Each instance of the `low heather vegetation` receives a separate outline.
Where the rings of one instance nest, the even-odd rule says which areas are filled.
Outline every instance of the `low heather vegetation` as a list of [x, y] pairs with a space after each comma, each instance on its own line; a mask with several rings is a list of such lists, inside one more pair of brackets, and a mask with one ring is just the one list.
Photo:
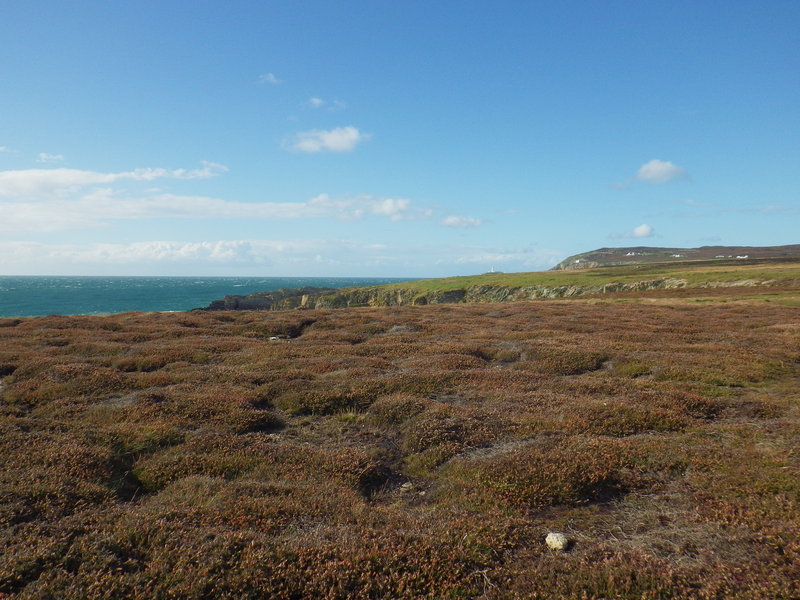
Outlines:
[[[695, 303], [662, 299], [654, 302], [563, 301], [285, 312], [234, 312], [0, 319], [0, 599], [163, 598], [466, 598], [787, 599], [800, 597], [800, 394], [800, 314], [795, 307], [743, 300]], [[543, 542], [548, 531], [564, 532], [572, 542], [567, 552], [551, 551]]]

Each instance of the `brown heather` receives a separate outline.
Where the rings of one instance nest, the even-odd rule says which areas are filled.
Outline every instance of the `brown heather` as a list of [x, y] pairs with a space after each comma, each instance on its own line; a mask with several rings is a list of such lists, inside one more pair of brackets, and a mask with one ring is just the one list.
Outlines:
[[[800, 309], [721, 294], [701, 302], [659, 294], [647, 298], [277, 312], [234, 312], [0, 319], [0, 598], [47, 599], [380, 599], [798, 599], [800, 586]], [[548, 531], [564, 531], [574, 543], [566, 554], [549, 551], [542, 541]]]

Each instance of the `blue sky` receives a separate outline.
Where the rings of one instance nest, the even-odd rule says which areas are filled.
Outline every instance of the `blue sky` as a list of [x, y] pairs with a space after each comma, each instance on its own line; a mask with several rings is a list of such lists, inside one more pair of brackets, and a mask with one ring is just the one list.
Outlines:
[[604, 246], [770, 245], [800, 243], [800, 2], [671, 2], [284, 1], [28, 1], [3, 3], [0, 37], [0, 274], [344, 276], [423, 277], [546, 269], [571, 254]]

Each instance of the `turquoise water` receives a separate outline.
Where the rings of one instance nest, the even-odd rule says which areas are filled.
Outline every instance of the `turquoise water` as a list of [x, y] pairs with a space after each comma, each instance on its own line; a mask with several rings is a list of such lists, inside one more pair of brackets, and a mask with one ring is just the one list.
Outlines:
[[257, 292], [308, 286], [334, 288], [361, 285], [374, 285], [411, 280], [392, 278], [311, 278], [241, 277], [76, 277], [64, 276], [40, 277], [0, 276], [0, 317], [49, 315], [104, 314], [137, 311], [145, 312], [160, 311], [182, 311], [207, 306], [210, 302], [228, 295], [245, 295]]

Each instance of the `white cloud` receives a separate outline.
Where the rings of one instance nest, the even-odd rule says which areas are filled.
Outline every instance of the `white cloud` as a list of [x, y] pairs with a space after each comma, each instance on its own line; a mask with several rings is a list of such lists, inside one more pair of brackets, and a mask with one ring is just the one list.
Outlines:
[[12, 150], [6, 146], [0, 146], [0, 153], [10, 152]]
[[274, 74], [270, 72], [271, 73], [266, 73], [259, 76], [259, 82], [265, 84], [276, 85], [282, 83]]
[[321, 108], [326, 104], [324, 100], [321, 99], [316, 97], [313, 97], [309, 99], [308, 103], [311, 107], [316, 108]]
[[372, 205], [372, 214], [386, 216], [393, 220], [398, 220], [410, 209], [410, 201], [407, 199], [399, 199], [388, 198], [379, 200]]
[[344, 239], [279, 240], [252, 240], [182, 241], [165, 240], [143, 241], [127, 243], [52, 244], [36, 242], [0, 242], [0, 272], [7, 274], [44, 274], [56, 272], [78, 274], [121, 273], [205, 273], [230, 274], [232, 270], [263, 275], [265, 267], [287, 274], [303, 273], [329, 275], [333, 267], [343, 275], [390, 273], [423, 276], [435, 269], [446, 275], [455, 272], [484, 272], [492, 266], [499, 270], [528, 270], [553, 266], [564, 257], [563, 252], [534, 248], [504, 248], [466, 247], [455, 245], [389, 245], [365, 243]]
[[675, 180], [688, 178], [688, 174], [686, 170], [668, 161], [664, 161], [657, 159], [653, 159], [641, 166], [638, 170], [636, 176], [636, 180], [652, 184], [664, 184]]
[[267, 258], [268, 253], [282, 252], [286, 246], [276, 243], [243, 241], [185, 242], [163, 241], [146, 241], [126, 244], [101, 243], [97, 244], [47, 244], [31, 242], [10, 242], [0, 243], [0, 266], [7, 264], [12, 265], [16, 262], [56, 262], [72, 264], [120, 264], [201, 261], [222, 262], [258, 261], [258, 257]]
[[122, 244], [108, 243], [73, 244], [50, 244], [35, 242], [0, 242], [0, 272], [30, 272], [23, 269], [35, 264], [46, 271], [48, 265], [57, 265], [79, 271], [101, 269], [105, 266], [124, 265], [175, 265], [267, 265], [279, 262], [281, 266], [291, 265], [338, 264], [343, 260], [380, 264], [384, 256], [391, 257], [382, 245], [366, 244], [345, 240], [222, 240], [216, 241], [181, 242], [175, 241], [145, 241]]
[[624, 233], [615, 233], [609, 236], [616, 239], [623, 238], [642, 238], [653, 237], [655, 230], [650, 224], [641, 224], [629, 231]]
[[[341, 221], [355, 221], [365, 219], [385, 219], [393, 222], [441, 219], [443, 215], [435, 209], [417, 205], [409, 198], [362, 195], [338, 197], [322, 194], [302, 202], [236, 202], [210, 196], [172, 193], [166, 185], [152, 185], [157, 179], [186, 180], [212, 177], [227, 171], [226, 166], [205, 161], [200, 168], [190, 169], [142, 168], [112, 173], [62, 168], [0, 171], [0, 234], [37, 234], [71, 230], [104, 228], [117, 221], [129, 221], [161, 219], [186, 220], [233, 220], [270, 221], [316, 219], [333, 219]], [[460, 228], [477, 227], [483, 223], [480, 219], [450, 214], [440, 221], [444, 226]]]
[[169, 219], [236, 219], [253, 220], [334, 219], [350, 221], [372, 216], [397, 221], [430, 218], [430, 211], [414, 206], [409, 199], [372, 197], [368, 195], [340, 198], [332, 198], [324, 193], [305, 202], [237, 202], [202, 196], [191, 196], [163, 193], [142, 196], [128, 197], [109, 187], [99, 187], [76, 197], [57, 190], [47, 198], [34, 201], [13, 201], [1, 203], [4, 218], [0, 220], [0, 232], [18, 233], [27, 232], [49, 232], [82, 228], [97, 228], [116, 220]]
[[64, 155], [55, 155], [41, 152], [43, 153], [38, 153], [37, 162], [42, 163], [49, 163], [64, 162]]
[[327, 130], [314, 130], [298, 133], [288, 145], [290, 149], [297, 151], [308, 153], [333, 152], [350, 152], [360, 143], [371, 138], [370, 134], [363, 133], [353, 126], [348, 126]]
[[469, 228], [481, 226], [482, 221], [479, 219], [463, 216], [451, 215], [444, 218], [441, 222], [442, 225], [455, 228]]
[[64, 196], [75, 192], [86, 186], [93, 185], [108, 184], [123, 180], [142, 181], [150, 181], [161, 178], [172, 179], [200, 179], [216, 176], [228, 170], [224, 165], [203, 161], [202, 168], [193, 170], [181, 169], [172, 170], [161, 168], [142, 168], [127, 172], [107, 173], [64, 168], [0, 171], [0, 197], [34, 200], [55, 196]]

